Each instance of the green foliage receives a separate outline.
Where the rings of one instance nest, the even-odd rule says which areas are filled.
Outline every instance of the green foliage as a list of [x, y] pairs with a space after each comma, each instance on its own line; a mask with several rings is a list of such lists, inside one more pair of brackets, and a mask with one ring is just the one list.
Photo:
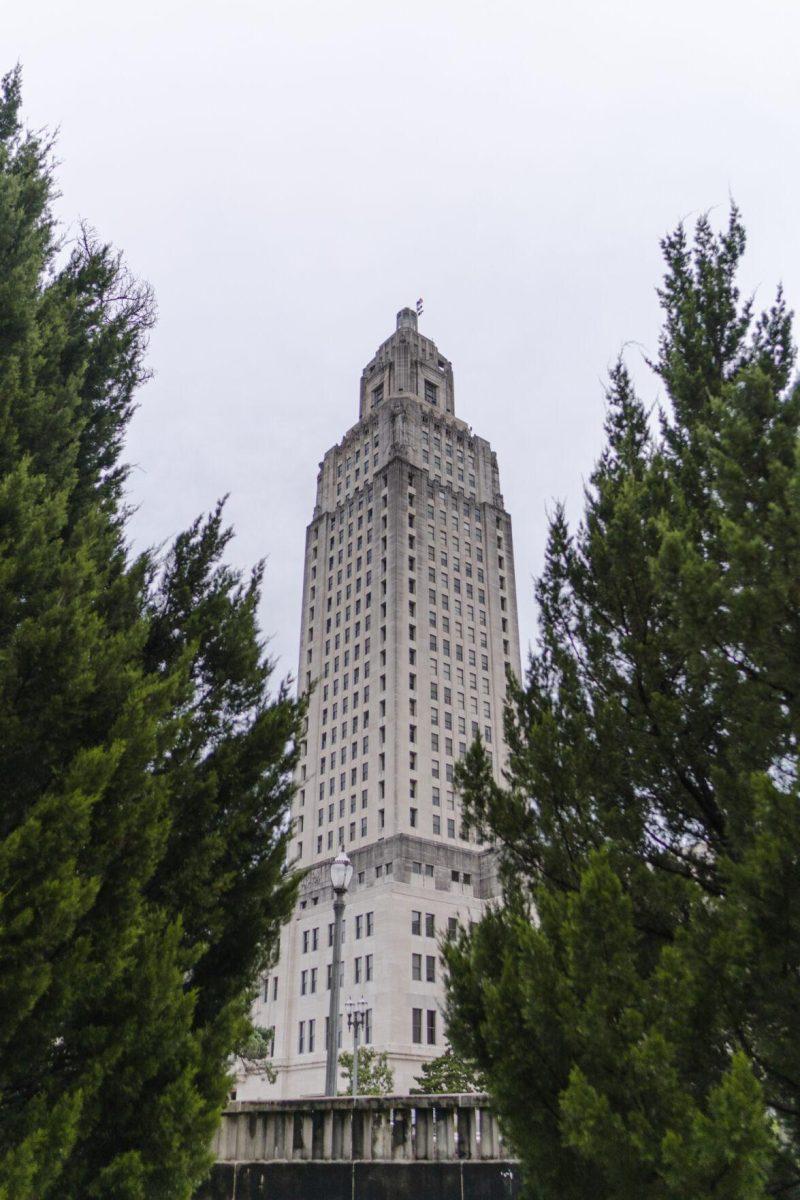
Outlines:
[[59, 249], [49, 204], [53, 193], [49, 144], [20, 128], [18, 71], [4, 79], [0, 99], [0, 776], [0, 1196], [9, 1200], [187, 1198], [208, 1166], [208, 1144], [228, 1091], [231, 1054], [248, 1032], [252, 986], [294, 901], [295, 883], [283, 866], [298, 706], [283, 692], [269, 698], [270, 673], [256, 625], [260, 567], [245, 581], [222, 562], [228, 538], [220, 508], [179, 537], [163, 562], [148, 554], [131, 560], [125, 540], [124, 468], [119, 456], [136, 391], [147, 375], [143, 360], [154, 307], [149, 291], [130, 278], [120, 257], [85, 230], [65, 253]]
[[423, 1065], [420, 1075], [414, 1078], [419, 1087], [411, 1088], [411, 1094], [456, 1094], [485, 1091], [485, 1085], [479, 1071], [471, 1064], [464, 1061], [453, 1050], [451, 1046], [443, 1054]]
[[246, 1076], [257, 1075], [271, 1082], [275, 1082], [277, 1075], [271, 1061], [274, 1043], [274, 1029], [254, 1025], [245, 1037], [236, 1048], [235, 1054], [237, 1073]]
[[800, 1193], [800, 823], [798, 817], [800, 498], [800, 389], [789, 382], [795, 355], [783, 297], [759, 317], [738, 295], [735, 278], [746, 238], [735, 208], [721, 236], [702, 217], [691, 246], [682, 227], [665, 240], [664, 328], [654, 370], [665, 388], [667, 405], [653, 422], [621, 362], [610, 373], [605, 450], [590, 480], [582, 525], [572, 533], [560, 508], [552, 519], [543, 574], [537, 584], [541, 632], [524, 687], [512, 681], [505, 725], [510, 755], [507, 787], [495, 785], [482, 745], [473, 745], [459, 774], [470, 822], [500, 849], [504, 904], [444, 948], [449, 971], [448, 1032], [455, 1050], [478, 1063], [526, 1169], [532, 1195], [570, 1200], [634, 1197], [746, 1199]]
[[[358, 1095], [388, 1095], [393, 1093], [394, 1085], [394, 1074], [388, 1063], [387, 1051], [379, 1052], [372, 1047], [363, 1045], [358, 1047]], [[339, 1065], [343, 1073], [344, 1085], [340, 1091], [340, 1095], [352, 1095], [353, 1064], [354, 1060], [352, 1052], [344, 1051], [339, 1056]]]

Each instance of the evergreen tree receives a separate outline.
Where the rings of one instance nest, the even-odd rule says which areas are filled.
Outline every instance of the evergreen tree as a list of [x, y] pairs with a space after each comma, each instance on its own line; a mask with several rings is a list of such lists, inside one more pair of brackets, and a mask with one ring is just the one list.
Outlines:
[[453, 1050], [451, 1046], [443, 1054], [423, 1065], [420, 1076], [414, 1077], [418, 1087], [411, 1089], [411, 1094], [458, 1094], [484, 1091], [485, 1087], [483, 1079], [473, 1065], [464, 1061]]
[[293, 903], [295, 884], [283, 868], [297, 706], [282, 691], [273, 702], [268, 693], [271, 668], [255, 627], [261, 568], [245, 581], [221, 562], [228, 538], [219, 507], [178, 539], [163, 564], [148, 554], [132, 560], [126, 542], [122, 441], [137, 389], [147, 375], [143, 357], [153, 317], [152, 296], [129, 276], [119, 255], [85, 231], [68, 252], [59, 244], [50, 206], [53, 190], [50, 144], [20, 128], [20, 71], [5, 77], [0, 95], [0, 777], [0, 1196], [7, 1200], [98, 1197], [130, 1200], [189, 1197], [208, 1165], [208, 1145], [228, 1090], [230, 1054], [246, 1037], [253, 984]]
[[504, 904], [449, 944], [449, 1036], [456, 1050], [477, 1061], [526, 1168], [533, 1194], [543, 1197], [751, 1198], [800, 1192], [800, 833], [797, 772], [800, 539], [799, 388], [789, 383], [795, 352], [783, 297], [759, 317], [739, 296], [735, 277], [746, 239], [736, 209], [721, 236], [702, 217], [691, 246], [682, 227], [665, 240], [664, 327], [655, 369], [668, 401], [654, 428], [622, 362], [610, 374], [605, 448], [587, 489], [583, 522], [573, 535], [560, 508], [551, 522], [544, 572], [537, 585], [541, 632], [524, 687], [512, 682], [505, 719], [510, 759], [506, 787], [494, 784], [483, 746], [473, 745], [459, 776], [470, 821], [500, 852]]

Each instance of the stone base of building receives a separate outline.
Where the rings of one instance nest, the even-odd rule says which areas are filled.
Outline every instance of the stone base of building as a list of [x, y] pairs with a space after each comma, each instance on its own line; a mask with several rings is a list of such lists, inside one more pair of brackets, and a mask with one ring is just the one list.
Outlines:
[[520, 1195], [519, 1165], [514, 1162], [425, 1162], [406, 1163], [362, 1161], [358, 1162], [308, 1162], [216, 1163], [208, 1181], [196, 1195], [195, 1200], [421, 1200], [513, 1200]]

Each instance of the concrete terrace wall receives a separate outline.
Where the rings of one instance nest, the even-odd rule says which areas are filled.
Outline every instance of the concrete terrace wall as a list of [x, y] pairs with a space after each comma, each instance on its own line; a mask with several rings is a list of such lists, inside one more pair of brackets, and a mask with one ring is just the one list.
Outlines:
[[519, 1194], [519, 1167], [508, 1155], [496, 1120], [483, 1095], [456, 1096], [372, 1097], [234, 1103], [225, 1111], [213, 1148], [217, 1162], [208, 1183], [199, 1192], [196, 1200], [511, 1200]]

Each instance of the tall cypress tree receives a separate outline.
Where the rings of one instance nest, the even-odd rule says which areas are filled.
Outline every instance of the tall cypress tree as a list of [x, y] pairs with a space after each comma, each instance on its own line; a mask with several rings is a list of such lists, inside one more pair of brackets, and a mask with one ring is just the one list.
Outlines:
[[50, 143], [21, 129], [19, 71], [5, 77], [0, 98], [0, 779], [0, 1198], [97, 1197], [119, 1200], [188, 1197], [207, 1167], [210, 1138], [228, 1087], [228, 1061], [245, 1031], [254, 981], [293, 902], [295, 883], [283, 868], [298, 706], [284, 693], [269, 698], [270, 668], [256, 624], [261, 569], [246, 581], [222, 562], [228, 538], [219, 507], [179, 538], [162, 563], [149, 554], [132, 559], [125, 538], [123, 437], [145, 369], [144, 354], [153, 316], [152, 297], [128, 275], [120, 256], [85, 232], [70, 249], [60, 246], [50, 207], [53, 187]]
[[605, 450], [588, 484], [583, 522], [573, 535], [560, 509], [551, 523], [545, 566], [537, 587], [541, 631], [524, 686], [512, 684], [505, 722], [510, 756], [507, 787], [494, 785], [482, 746], [474, 745], [459, 775], [470, 820], [500, 851], [504, 904], [448, 947], [450, 1035], [456, 1049], [478, 1061], [529, 1175], [533, 1195], [545, 1197], [749, 1197], [795, 1194], [800, 1186], [800, 830], [797, 777], [800, 538], [800, 389], [789, 382], [795, 355], [783, 296], [758, 317], [737, 291], [736, 274], [746, 238], [736, 209], [721, 236], [702, 217], [691, 245], [682, 227], [662, 243], [667, 271], [660, 296], [666, 318], [654, 370], [667, 396], [656, 422], [640, 401], [621, 361], [610, 375]]

